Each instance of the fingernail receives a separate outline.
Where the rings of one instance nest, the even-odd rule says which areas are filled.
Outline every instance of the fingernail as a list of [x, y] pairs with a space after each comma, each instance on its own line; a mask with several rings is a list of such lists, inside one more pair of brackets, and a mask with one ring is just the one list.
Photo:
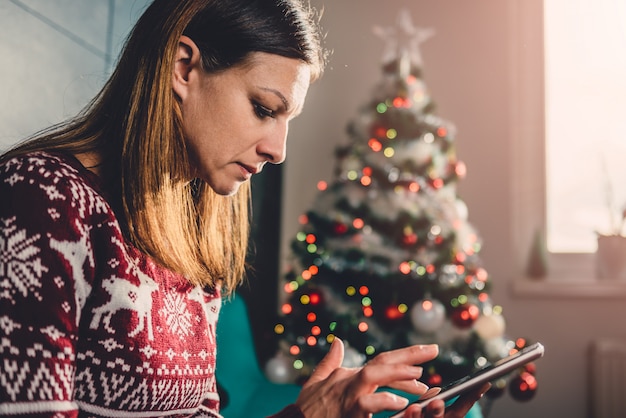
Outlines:
[[431, 344], [427, 345], [423, 345], [422, 347], [422, 350], [429, 352], [438, 352], [439, 348], [437, 344]]
[[429, 386], [418, 380], [415, 380], [415, 383], [418, 389], [424, 392], [424, 393], [429, 390]]
[[397, 409], [401, 409], [407, 406], [409, 401], [405, 398], [391, 393], [393, 401], [395, 404]]

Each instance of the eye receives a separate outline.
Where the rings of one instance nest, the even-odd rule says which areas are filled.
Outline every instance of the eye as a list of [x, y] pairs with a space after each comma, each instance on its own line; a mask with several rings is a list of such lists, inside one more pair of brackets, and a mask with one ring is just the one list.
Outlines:
[[274, 111], [264, 106], [257, 102], [253, 102], [254, 111], [257, 116], [261, 119], [267, 118], [268, 117], [273, 118], [276, 116], [275, 115]]

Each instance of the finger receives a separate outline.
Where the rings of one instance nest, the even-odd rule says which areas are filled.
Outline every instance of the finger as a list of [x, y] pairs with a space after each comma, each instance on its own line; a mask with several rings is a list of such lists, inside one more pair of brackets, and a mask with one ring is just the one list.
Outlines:
[[430, 418], [443, 418], [446, 411], [445, 404], [443, 400], [434, 400], [426, 406], [426, 410], [425, 417]]
[[424, 388], [423, 383], [416, 381], [423, 373], [422, 367], [404, 364], [379, 364], [369, 363], [357, 372], [358, 385], [367, 386], [384, 386], [398, 388], [413, 393], [417, 391], [423, 391]]
[[439, 350], [437, 344], [432, 344], [428, 345], [415, 345], [381, 353], [371, 360], [368, 364], [419, 364], [424, 363], [437, 357]]
[[393, 393], [384, 391], [382, 392], [377, 392], [361, 396], [358, 401], [359, 407], [362, 411], [367, 411], [370, 413], [376, 413], [384, 411], [396, 411], [404, 409], [409, 403], [408, 399]]
[[407, 407], [403, 414], [403, 418], [422, 418], [422, 409], [420, 405], [416, 404], [412, 404]]
[[467, 413], [472, 407], [484, 394], [491, 387], [491, 383], [487, 383], [481, 387], [480, 387], [475, 390], [467, 392], [458, 398], [452, 405], [448, 407], [448, 410], [450, 417], [464, 417]]
[[439, 387], [432, 387], [434, 388], [430, 388], [424, 395], [420, 396], [420, 400], [425, 400], [431, 398], [435, 396], [441, 392], [441, 388]]
[[335, 338], [332, 343], [329, 351], [320, 362], [308, 380], [307, 384], [315, 383], [327, 379], [333, 371], [340, 367], [343, 361], [344, 353], [344, 346], [342, 340], [338, 338]]
[[422, 382], [416, 378], [408, 380], [402, 380], [389, 383], [387, 386], [391, 388], [416, 395], [423, 396], [429, 391], [429, 387]]

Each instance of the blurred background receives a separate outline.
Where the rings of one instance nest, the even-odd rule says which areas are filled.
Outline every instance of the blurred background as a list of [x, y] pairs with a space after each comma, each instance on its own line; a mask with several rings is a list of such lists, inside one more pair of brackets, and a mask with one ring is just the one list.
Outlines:
[[[615, 25], [605, 16], [624, 16], [624, 2], [617, 0], [580, 1], [536, 0], [311, 0], [312, 5], [323, 9], [322, 25], [327, 33], [326, 46], [333, 51], [324, 77], [311, 88], [303, 114], [291, 123], [287, 163], [257, 183], [256, 219], [268, 219], [254, 231], [261, 244], [256, 258], [260, 264], [246, 291], [251, 305], [270, 314], [277, 310], [280, 275], [289, 244], [299, 229], [298, 218], [312, 204], [318, 192], [317, 182], [332, 180], [336, 146], [346, 141], [346, 125], [369, 98], [381, 74], [380, 64], [385, 42], [373, 33], [374, 26], [394, 26], [401, 9], [408, 9], [416, 26], [433, 29], [436, 34], [420, 45], [424, 64], [424, 78], [437, 105], [437, 114], [456, 125], [457, 153], [467, 166], [468, 176], [459, 183], [459, 194], [469, 209], [469, 219], [483, 239], [482, 256], [493, 286], [492, 297], [503, 309], [508, 334], [531, 338], [546, 345], [546, 357], [536, 364], [539, 387], [532, 401], [521, 403], [504, 396], [495, 403], [489, 417], [565, 416], [602, 418], [595, 410], [595, 391], [603, 382], [592, 354], [598, 342], [626, 340], [626, 280], [598, 277], [595, 232], [621, 235], [617, 227], [626, 198], [622, 159], [626, 154], [624, 119], [626, 88], [623, 80], [609, 81], [625, 58], [626, 30], [623, 22], [609, 38], [594, 39], [594, 24], [607, 28]], [[0, 150], [26, 136], [79, 111], [102, 85], [114, 64], [127, 32], [148, 2], [143, 0], [3, 0], [0, 5]], [[549, 16], [582, 18], [576, 32], [581, 37], [572, 48], [554, 46], [545, 25]], [[560, 116], [549, 82], [552, 69], [572, 95], [564, 101], [577, 105]], [[587, 229], [576, 237], [560, 235], [555, 225], [565, 218], [572, 218]], [[549, 51], [565, 51], [576, 60], [560, 68]], [[614, 365], [612, 378], [622, 395], [626, 377]], [[614, 63], [601, 63], [602, 57], [594, 54], [608, 44]], [[531, 255], [540, 256], [540, 274], [528, 274]], [[257, 336], [262, 339], [267, 325], [260, 314], [254, 323]], [[578, 79], [569, 77], [575, 68], [587, 71]], [[605, 96], [599, 86], [607, 82], [613, 95]], [[572, 231], [577, 225], [564, 226], [560, 231]], [[553, 188], [567, 183], [565, 192]]]

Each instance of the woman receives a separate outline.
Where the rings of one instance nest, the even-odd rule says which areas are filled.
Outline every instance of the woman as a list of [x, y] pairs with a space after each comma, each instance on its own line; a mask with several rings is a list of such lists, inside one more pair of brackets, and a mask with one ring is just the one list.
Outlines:
[[[249, 179], [268, 163], [277, 164], [284, 160], [288, 122], [301, 112], [309, 84], [321, 75], [325, 59], [314, 12], [296, 0], [156, 0], [136, 23], [111, 79], [81, 114], [22, 143], [0, 157], [0, 326], [5, 333], [0, 341], [0, 415], [75, 416], [220, 416], [215, 377], [215, 328], [222, 296], [235, 290], [244, 275], [248, 233]], [[294, 403], [275, 415], [279, 417], [365, 417], [380, 411], [402, 409], [407, 400], [377, 388], [385, 385], [423, 396], [429, 389], [415, 380], [421, 376], [420, 364], [437, 356], [436, 346], [416, 346], [381, 354], [360, 370], [341, 368], [343, 345], [338, 339]], [[446, 417], [462, 416], [480, 395], [479, 391], [461, 399], [446, 411]], [[425, 416], [444, 416], [444, 403], [435, 402]], [[404, 416], [422, 416], [419, 406], [410, 406]]]

